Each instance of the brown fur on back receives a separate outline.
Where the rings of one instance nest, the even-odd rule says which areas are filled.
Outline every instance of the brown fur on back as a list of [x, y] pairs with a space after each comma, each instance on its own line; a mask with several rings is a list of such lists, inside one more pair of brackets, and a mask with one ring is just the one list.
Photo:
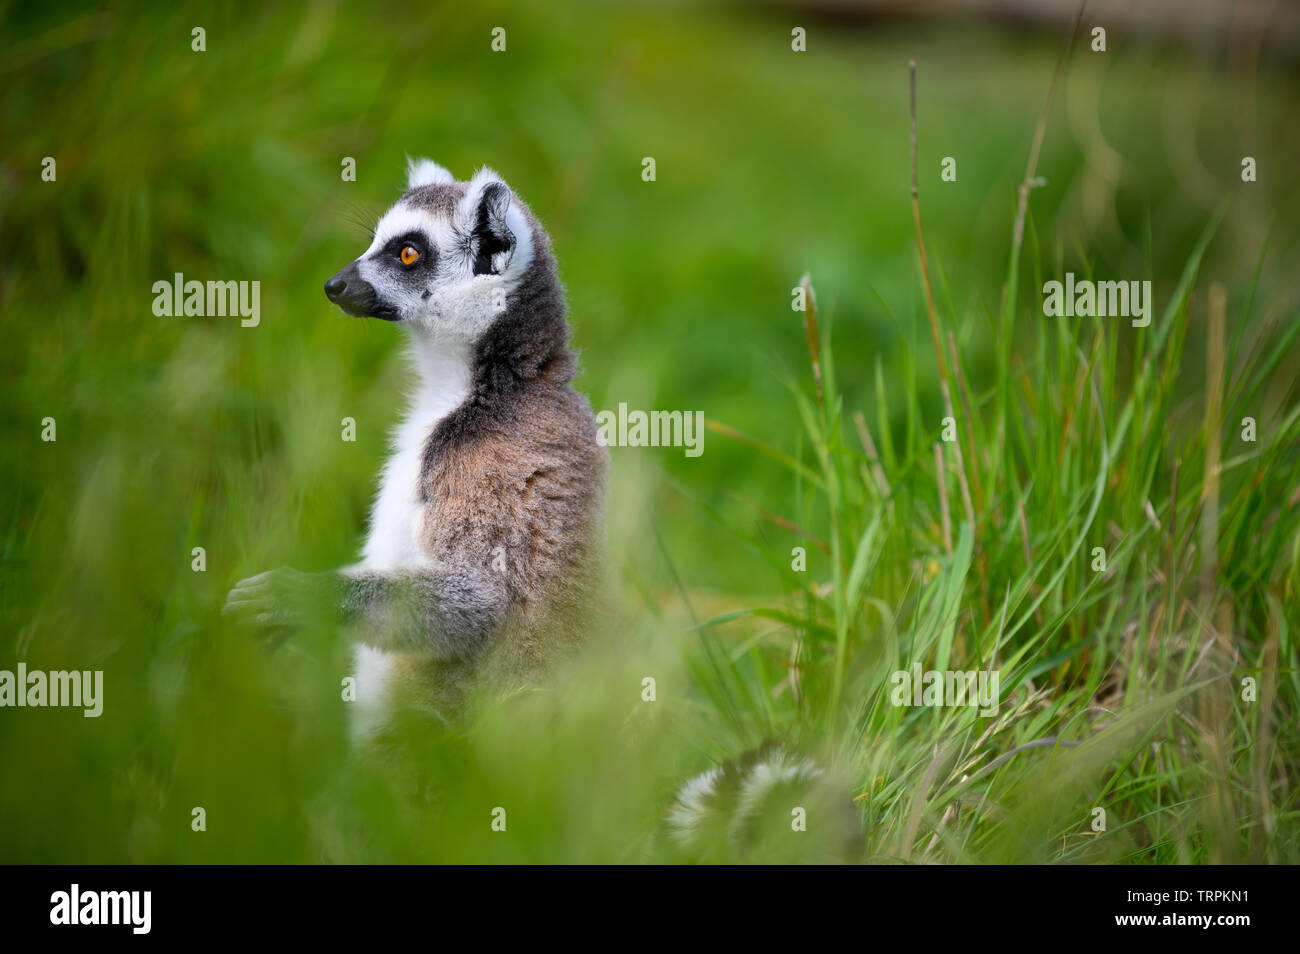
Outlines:
[[489, 431], [471, 442], [449, 446], [433, 463], [425, 476], [428, 501], [421, 540], [435, 561], [467, 553], [505, 576], [512, 603], [510, 616], [487, 653], [493, 676], [526, 680], [539, 676], [558, 636], [563, 644], [574, 645], [582, 634], [581, 610], [590, 600], [598, 548], [599, 523], [607, 456], [597, 443], [595, 418], [585, 398], [557, 381], [530, 389], [521, 406], [521, 427]]

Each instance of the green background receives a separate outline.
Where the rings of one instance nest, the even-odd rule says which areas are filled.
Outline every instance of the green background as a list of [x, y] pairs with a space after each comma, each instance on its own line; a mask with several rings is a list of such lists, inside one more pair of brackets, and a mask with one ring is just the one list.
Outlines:
[[[410, 383], [400, 328], [338, 314], [320, 286], [369, 243], [368, 228], [401, 193], [406, 156], [429, 156], [463, 179], [484, 163], [497, 170], [548, 227], [567, 290], [583, 389], [595, 407], [694, 410], [792, 454], [807, 448], [783, 375], [808, 386], [807, 349], [790, 290], [811, 272], [846, 410], [865, 409], [875, 425], [877, 372], [895, 398], [885, 418], [898, 444], [913, 427], [935, 433], [943, 412], [919, 272], [909, 194], [907, 60], [918, 61], [920, 195], [936, 304], [978, 395], [994, 386], [1000, 305], [1017, 190], [1066, 28], [1024, 32], [964, 19], [823, 19], [804, 9], [677, 5], [315, 4], [5, 7], [0, 14], [0, 202], [3, 558], [0, 667], [105, 669], [105, 716], [86, 721], [77, 710], [0, 710], [0, 859], [21, 861], [632, 860], [680, 778], [726, 752], [733, 740], [680, 730], [695, 709], [685, 603], [699, 616], [748, 605], [781, 589], [783, 579], [744, 542], [757, 534], [782, 555], [795, 543], [759, 514], [822, 514], [766, 456], [710, 430], [698, 459], [677, 449], [615, 448], [608, 526], [610, 574], [632, 648], [618, 659], [625, 699], [600, 698], [600, 670], [558, 694], [564, 703], [530, 733], [496, 709], [477, 730], [429, 741], [438, 784], [353, 767], [337, 681], [347, 670], [346, 648], [315, 632], [270, 655], [219, 618], [224, 593], [239, 578], [280, 564], [323, 570], [356, 559], [377, 474]], [[1201, 271], [1227, 285], [1231, 331], [1269, 236], [1255, 299], [1275, 323], [1293, 322], [1300, 280], [1297, 93], [1293, 67], [1110, 29], [1105, 54], [1078, 36], [1047, 126], [1030, 213], [1016, 336], [1041, 328], [1036, 272], [1153, 280], [1158, 315], [1215, 208], [1234, 197]], [[188, 279], [261, 281], [261, 326], [241, 329], [236, 318], [155, 318], [151, 285], [178, 272]], [[1204, 386], [1204, 333], [1196, 332], [1174, 388], [1192, 402]], [[1297, 361], [1288, 350], [1261, 392], [1261, 417], [1287, 400]], [[641, 672], [660, 673], [660, 716], [637, 717]], [[511, 808], [511, 841], [486, 835], [489, 807]], [[1257, 158], [1258, 182], [1239, 182], [1243, 155]], [[207, 808], [208, 832], [190, 832], [190, 809]], [[807, 27], [807, 53], [791, 52], [790, 29]], [[341, 418], [356, 418], [357, 442], [339, 440]], [[956, 157], [957, 181], [940, 181], [942, 157]], [[57, 158], [57, 181], [40, 180], [44, 156]], [[57, 442], [40, 440], [43, 418], [57, 419]], [[342, 181], [340, 161], [356, 158], [357, 182]], [[194, 26], [206, 28], [206, 52], [190, 50]], [[190, 570], [195, 546], [206, 548], [206, 573]], [[507, 51], [490, 50], [496, 26], [506, 28]], [[655, 157], [657, 181], [641, 180], [645, 156]], [[1120, 338], [1119, 377], [1132, 341]]]

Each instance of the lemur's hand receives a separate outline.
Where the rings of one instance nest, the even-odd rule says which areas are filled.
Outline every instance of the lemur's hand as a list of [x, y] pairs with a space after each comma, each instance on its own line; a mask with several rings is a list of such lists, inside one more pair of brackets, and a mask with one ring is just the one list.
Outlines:
[[269, 630], [298, 628], [311, 619], [334, 610], [336, 573], [308, 573], [286, 566], [241, 580], [229, 593], [222, 610], [223, 614], [241, 623]]

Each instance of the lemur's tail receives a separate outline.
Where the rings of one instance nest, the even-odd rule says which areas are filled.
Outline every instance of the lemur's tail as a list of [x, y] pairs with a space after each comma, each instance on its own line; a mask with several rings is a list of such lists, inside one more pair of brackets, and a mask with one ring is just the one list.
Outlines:
[[705, 862], [789, 863], [839, 863], [865, 860], [860, 816], [847, 786], [811, 759], [778, 742], [768, 741], [691, 779], [680, 788], [666, 818], [665, 839], [669, 853], [681, 859]]

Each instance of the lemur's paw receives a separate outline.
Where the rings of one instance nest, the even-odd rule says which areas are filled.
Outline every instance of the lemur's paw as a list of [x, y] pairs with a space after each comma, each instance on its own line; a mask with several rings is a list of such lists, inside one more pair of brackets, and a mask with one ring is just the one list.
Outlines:
[[309, 618], [312, 606], [321, 591], [320, 574], [306, 573], [287, 566], [248, 577], [236, 584], [228, 594], [222, 609], [223, 614], [239, 623], [267, 630], [301, 627]]

